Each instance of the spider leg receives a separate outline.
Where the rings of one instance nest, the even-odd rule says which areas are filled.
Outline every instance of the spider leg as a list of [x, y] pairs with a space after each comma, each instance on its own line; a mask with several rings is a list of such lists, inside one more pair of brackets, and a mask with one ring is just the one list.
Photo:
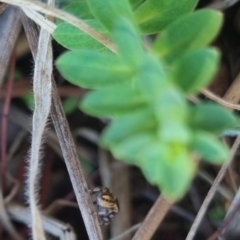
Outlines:
[[101, 189], [101, 188], [102, 187], [96, 187], [92, 189], [89, 189], [89, 192], [93, 194], [96, 193], [103, 191]]
[[98, 215], [101, 216], [108, 216], [109, 214], [109, 213], [108, 209], [105, 209], [103, 208], [98, 210]]

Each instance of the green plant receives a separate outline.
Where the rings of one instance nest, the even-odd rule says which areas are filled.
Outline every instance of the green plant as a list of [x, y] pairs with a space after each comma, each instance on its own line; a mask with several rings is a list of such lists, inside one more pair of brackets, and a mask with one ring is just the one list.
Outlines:
[[[180, 1], [170, 0], [133, 0], [129, 2], [125, 0], [111, 1], [88, 0], [71, 4], [64, 9], [83, 19], [91, 26], [110, 39], [115, 44], [117, 51], [116, 55], [85, 33], [65, 22], [59, 22], [58, 26], [53, 35], [56, 40], [71, 51], [64, 53], [56, 62], [57, 67], [64, 77], [72, 83], [85, 88], [93, 89], [84, 99], [80, 106], [82, 110], [94, 116], [111, 118], [111, 122], [102, 135], [101, 144], [111, 150], [115, 156], [130, 164], [140, 167], [143, 173], [149, 182], [158, 186], [166, 197], [172, 200], [176, 200], [182, 197], [188, 188], [196, 170], [194, 156], [198, 156], [209, 162], [220, 164], [228, 157], [228, 148], [216, 138], [226, 128], [234, 125], [237, 121], [235, 116], [221, 106], [207, 102], [196, 105], [189, 103], [186, 99], [189, 95], [197, 93], [199, 89], [208, 85], [218, 68], [219, 54], [215, 48], [208, 46], [219, 32], [222, 21], [221, 13], [211, 10], [193, 10], [197, 4], [197, 0], [184, 0]], [[161, 33], [153, 40], [147, 35], [155, 33]]]

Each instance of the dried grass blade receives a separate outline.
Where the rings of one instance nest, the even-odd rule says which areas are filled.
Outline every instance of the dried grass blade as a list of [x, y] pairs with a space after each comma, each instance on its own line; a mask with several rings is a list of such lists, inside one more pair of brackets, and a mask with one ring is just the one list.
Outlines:
[[17, 38], [18, 37], [21, 25], [20, 16], [18, 9], [14, 7], [10, 6], [0, 15], [0, 50], [1, 54], [0, 55], [0, 87], [1, 87], [3, 80], [4, 75], [14, 46]]
[[[61, 240], [76, 240], [76, 235], [73, 230], [71, 226], [56, 219], [50, 217], [43, 214], [41, 217], [43, 224], [44, 230], [54, 236], [59, 238]], [[18, 221], [27, 225], [30, 224], [31, 220], [31, 215], [27, 208], [24, 207], [20, 205], [10, 203], [12, 204], [7, 205], [7, 210], [10, 216], [13, 220]]]
[[34, 96], [35, 104], [35, 109], [33, 114], [32, 131], [32, 139], [30, 157], [30, 161], [28, 173], [28, 183], [29, 199], [32, 221], [32, 231], [33, 239], [45, 240], [45, 238], [41, 220], [41, 214], [39, 210], [37, 205], [38, 201], [37, 191], [39, 187], [38, 185], [40, 176], [40, 155], [42, 139], [47, 122], [48, 117], [50, 112], [51, 104], [51, 96], [52, 86], [51, 82], [52, 68], [52, 58], [51, 35], [45, 30], [41, 29], [39, 39], [38, 49], [36, 57], [34, 74], [33, 87]]
[[[62, 151], [73, 187], [76, 197], [88, 234], [90, 240], [103, 240], [101, 229], [99, 225], [99, 221], [97, 216], [93, 214], [94, 208], [92, 200], [90, 195], [89, 195], [87, 183], [77, 154], [76, 149], [63, 108], [58, 94], [56, 85], [54, 79], [52, 79], [53, 88], [52, 95], [52, 100], [51, 115]], [[30, 46], [34, 59], [36, 58], [36, 44], [38, 37], [38, 33], [36, 28], [34, 22], [27, 18], [25, 14], [22, 14], [22, 20]]]
[[33, 10], [25, 9], [23, 8], [24, 13], [31, 19], [37, 23], [42, 28], [46, 30], [50, 33], [52, 34], [56, 28], [56, 25], [52, 22], [45, 18], [40, 14]]

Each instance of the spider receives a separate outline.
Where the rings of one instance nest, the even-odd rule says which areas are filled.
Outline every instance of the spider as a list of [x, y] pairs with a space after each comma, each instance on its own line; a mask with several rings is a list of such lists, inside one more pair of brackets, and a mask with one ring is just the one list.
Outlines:
[[119, 206], [117, 198], [112, 194], [108, 188], [104, 187], [97, 187], [92, 190], [89, 190], [91, 194], [93, 194], [95, 195], [95, 199], [93, 203], [97, 206], [97, 211], [96, 215], [98, 215], [101, 221], [100, 224], [108, 225], [110, 223], [110, 219], [111, 221], [119, 211]]

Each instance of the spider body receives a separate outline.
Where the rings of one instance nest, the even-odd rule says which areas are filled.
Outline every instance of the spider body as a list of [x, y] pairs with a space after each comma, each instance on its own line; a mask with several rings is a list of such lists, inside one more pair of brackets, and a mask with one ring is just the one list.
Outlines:
[[111, 222], [109, 221], [112, 220], [119, 211], [119, 206], [117, 198], [112, 194], [108, 188], [104, 187], [98, 187], [91, 190], [90, 191], [91, 193], [95, 195], [95, 199], [94, 204], [96, 205], [97, 209], [97, 213], [96, 213], [101, 221], [101, 224], [107, 225]]

